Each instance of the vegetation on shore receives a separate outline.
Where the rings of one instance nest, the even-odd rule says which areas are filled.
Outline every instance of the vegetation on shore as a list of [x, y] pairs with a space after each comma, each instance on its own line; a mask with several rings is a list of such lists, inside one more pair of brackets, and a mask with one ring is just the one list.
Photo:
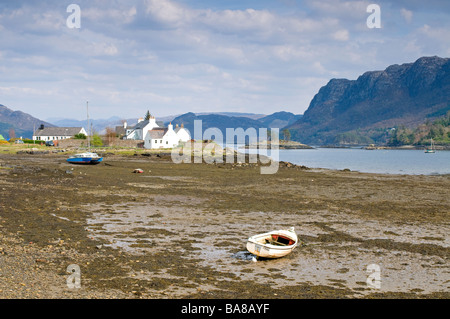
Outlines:
[[337, 134], [334, 140], [334, 145], [379, 145], [391, 147], [400, 147], [407, 146], [422, 147], [430, 145], [430, 139], [432, 138], [435, 144], [445, 148], [450, 148], [450, 110], [446, 114], [432, 121], [428, 119], [416, 127], [407, 127], [404, 125], [389, 127], [365, 129], [359, 129]]
[[433, 139], [436, 145], [450, 146], [450, 111], [448, 111], [446, 115], [437, 119], [432, 122], [428, 120], [414, 129], [407, 128], [403, 126], [398, 128], [393, 129], [389, 140], [388, 145], [392, 146], [413, 145], [421, 146], [430, 144], [430, 139]]

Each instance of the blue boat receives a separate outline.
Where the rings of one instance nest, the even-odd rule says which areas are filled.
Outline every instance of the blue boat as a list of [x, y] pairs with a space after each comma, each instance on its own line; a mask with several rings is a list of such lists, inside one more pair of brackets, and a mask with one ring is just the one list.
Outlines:
[[[103, 157], [101, 157], [96, 153], [90, 151], [90, 136], [89, 132], [87, 135], [88, 145], [88, 151], [83, 153], [79, 153], [72, 156], [67, 159], [67, 162], [74, 164], [98, 164], [103, 161]], [[88, 106], [88, 102], [86, 103], [87, 111], [87, 119], [88, 129], [89, 127], [89, 117]]]
[[104, 159], [101, 157], [96, 153], [88, 152], [84, 152], [86, 153], [80, 153], [70, 157], [66, 161], [73, 164], [99, 164]]

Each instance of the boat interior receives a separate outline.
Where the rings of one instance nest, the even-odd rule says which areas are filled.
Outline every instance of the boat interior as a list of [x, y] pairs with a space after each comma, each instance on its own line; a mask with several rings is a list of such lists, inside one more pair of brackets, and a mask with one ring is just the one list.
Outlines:
[[284, 236], [273, 234], [271, 236], [267, 236], [257, 240], [263, 244], [269, 244], [277, 246], [289, 246], [294, 244], [296, 242], [290, 238]]

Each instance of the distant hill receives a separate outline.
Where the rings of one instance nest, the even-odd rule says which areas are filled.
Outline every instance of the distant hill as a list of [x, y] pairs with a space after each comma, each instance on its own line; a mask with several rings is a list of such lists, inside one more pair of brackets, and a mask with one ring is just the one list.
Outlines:
[[10, 133], [13, 129], [16, 137], [31, 138], [33, 134], [33, 130], [38, 128], [42, 123], [46, 126], [51, 127], [56, 126], [41, 120], [21, 111], [14, 111], [5, 106], [0, 104], [0, 134], [4, 136], [6, 139], [10, 139]]
[[[101, 134], [103, 134], [108, 126], [109, 127], [113, 128], [116, 126], [122, 125], [122, 119], [116, 116], [105, 119], [90, 119], [90, 123], [95, 131]], [[61, 127], [83, 127], [87, 130], [87, 120], [63, 119], [49, 119], [50, 122], [56, 126]], [[137, 122], [137, 119], [128, 119], [127, 122], [131, 124], [131, 122]]]
[[[199, 115], [190, 112], [177, 117], [170, 122], [174, 125], [184, 125], [185, 128], [189, 130], [192, 138], [195, 138], [194, 133], [194, 120], [202, 120], [202, 137], [206, 129], [212, 128], [216, 128], [220, 130], [217, 134], [221, 133], [224, 141], [226, 137], [226, 128], [241, 128], [245, 130], [249, 128], [254, 128], [257, 130], [260, 128], [265, 127], [262, 123], [257, 120], [252, 119], [245, 117], [238, 117], [215, 114]], [[215, 136], [216, 139], [218, 136]]]
[[280, 129], [289, 125], [292, 124], [297, 121], [303, 116], [301, 115], [296, 115], [292, 113], [283, 111], [279, 112], [277, 112], [267, 116], [258, 119], [262, 124], [269, 128], [280, 128]]
[[341, 79], [331, 79], [313, 98], [308, 109], [300, 119], [287, 127], [290, 131], [292, 139], [308, 144], [361, 144], [374, 142], [385, 143], [389, 137], [386, 129], [399, 126], [412, 127], [419, 125], [427, 119], [433, 119], [446, 113], [450, 108], [450, 58], [432, 57], [423, 57], [414, 62], [400, 65], [392, 65], [382, 71], [374, 71], [366, 72], [355, 80]]
[[179, 125], [183, 124], [191, 133], [192, 138], [194, 133], [194, 120], [202, 120], [202, 135], [206, 129], [213, 128], [219, 129], [225, 140], [226, 134], [226, 129], [231, 128], [235, 129], [240, 128], [246, 130], [249, 128], [254, 128], [257, 130], [260, 128], [281, 128], [293, 122], [302, 116], [287, 112], [279, 112], [266, 116], [261, 117], [257, 116], [252, 118], [245, 116], [237, 116], [221, 115], [224, 114], [231, 114], [229, 113], [223, 113], [221, 114], [217, 113], [201, 115], [190, 112], [174, 118], [171, 122], [174, 125], [178, 124]]
[[265, 114], [246, 113], [238, 112], [203, 112], [201, 113], [194, 113], [197, 115], [208, 115], [212, 114], [219, 115], [224, 115], [230, 117], [244, 117], [256, 120], [260, 119], [266, 116]]

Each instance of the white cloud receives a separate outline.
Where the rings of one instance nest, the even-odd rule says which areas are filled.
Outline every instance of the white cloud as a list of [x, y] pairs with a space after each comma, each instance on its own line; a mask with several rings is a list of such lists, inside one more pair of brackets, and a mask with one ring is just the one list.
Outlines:
[[[315, 1], [305, 0], [298, 5], [290, 2], [288, 11], [282, 2], [250, 1], [234, 2], [233, 9], [224, 2], [202, 1], [192, 4], [188, 1], [166, 0], [80, 0], [82, 26], [79, 30], [66, 28], [67, 5], [55, 0], [44, 1], [7, 2], [0, 10], [0, 21], [2, 36], [0, 47], [0, 85], [3, 99], [0, 104], [15, 103], [18, 108], [36, 115], [36, 107], [48, 110], [54, 104], [54, 113], [61, 112], [61, 105], [73, 105], [73, 98], [90, 99], [101, 108], [98, 113], [104, 116], [106, 106], [108, 115], [126, 116], [142, 107], [147, 109], [150, 104], [154, 107], [153, 113], [160, 116], [191, 111], [225, 111], [231, 108], [257, 113], [280, 111], [275, 105], [295, 113], [302, 113], [319, 88], [332, 77], [354, 78], [368, 70], [381, 69], [393, 63], [411, 62], [423, 55], [448, 55], [450, 44], [448, 32], [450, 25], [449, 13], [444, 10], [436, 14], [417, 1], [391, 2], [387, 0], [380, 0], [383, 29], [378, 30], [368, 29], [366, 25], [368, 1], [332, 0]], [[38, 95], [39, 90], [55, 93], [50, 100], [47, 94]]]
[[348, 41], [349, 39], [349, 34], [348, 30], [338, 30], [333, 34], [333, 38], [336, 40], [341, 41]]
[[186, 8], [184, 8], [180, 5], [173, 1], [165, 0], [145, 0], [146, 10], [146, 14], [159, 21], [168, 25], [178, 27], [190, 21], [192, 11]]
[[400, 11], [400, 12], [402, 16], [405, 20], [407, 23], [411, 23], [413, 16], [413, 12], [404, 8], [403, 7]]
[[109, 22], [113, 21], [117, 24], [127, 24], [133, 22], [137, 15], [137, 11], [136, 6], [131, 6], [120, 8], [113, 8], [106, 6], [100, 7], [89, 7], [81, 9], [82, 18], [97, 22]]

